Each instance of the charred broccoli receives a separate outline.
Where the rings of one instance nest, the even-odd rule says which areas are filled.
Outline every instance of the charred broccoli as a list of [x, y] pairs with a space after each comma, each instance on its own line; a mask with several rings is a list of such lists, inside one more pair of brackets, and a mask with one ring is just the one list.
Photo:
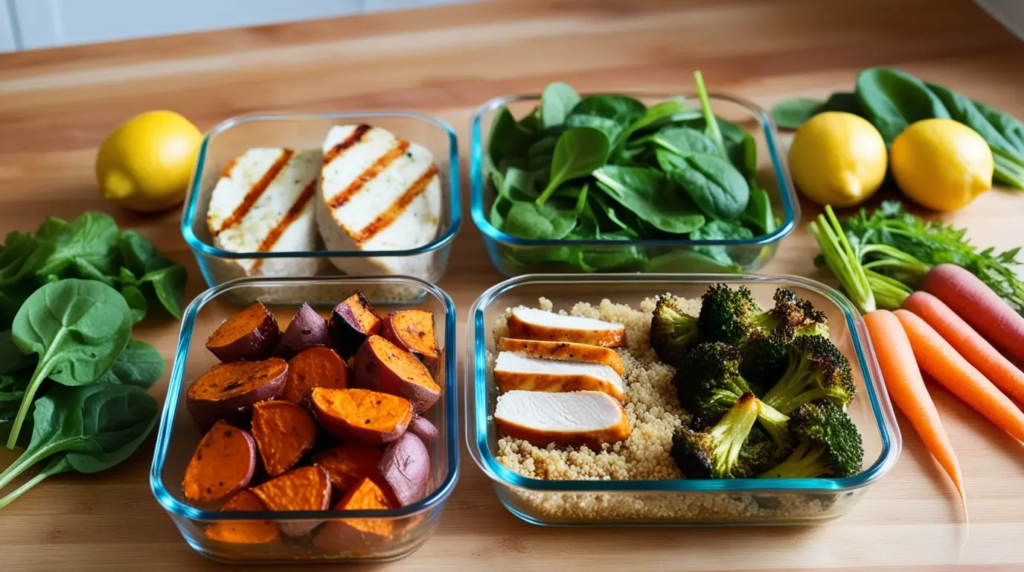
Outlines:
[[698, 337], [697, 318], [690, 315], [682, 309], [679, 298], [667, 294], [659, 297], [652, 319], [650, 334], [651, 345], [660, 360], [671, 365], [677, 365], [682, 362], [685, 354], [697, 341]]
[[770, 331], [784, 328], [786, 332], [796, 336], [803, 335], [809, 335], [828, 336], [827, 318], [825, 313], [814, 309], [813, 305], [809, 301], [800, 298], [791, 290], [784, 288], [779, 288], [774, 295], [774, 307], [768, 311], [768, 316], [763, 321]]
[[744, 478], [755, 477], [771, 468], [788, 456], [792, 449], [788, 442], [784, 448], [780, 449], [766, 431], [755, 425], [752, 429], [740, 452], [738, 462], [733, 471], [733, 475], [737, 478]]
[[788, 363], [786, 371], [778, 382], [764, 395], [763, 400], [766, 404], [787, 415], [805, 404], [822, 399], [826, 399], [840, 406], [845, 406], [854, 398], [855, 390], [850, 363], [828, 338], [819, 336], [797, 336], [787, 349]]
[[786, 370], [788, 365], [788, 346], [793, 341], [792, 328], [779, 328], [768, 334], [761, 332], [756, 333], [749, 338], [742, 351], [742, 359], [740, 371], [744, 378], [751, 384], [758, 387], [769, 388], [779, 381]]
[[848, 477], [860, 472], [863, 459], [862, 436], [844, 409], [827, 401], [805, 404], [793, 412], [790, 421], [790, 432], [797, 446], [792, 453], [778, 465], [760, 475], [764, 478], [795, 478]]
[[[752, 392], [750, 385], [740, 373], [741, 358], [739, 350], [733, 346], [722, 343], [701, 343], [687, 352], [673, 380], [681, 403], [690, 413], [708, 422], [714, 422], [727, 413], [744, 394]], [[758, 419], [780, 449], [787, 440], [787, 416], [769, 406], [762, 404], [759, 409]]]
[[743, 394], [718, 422], [712, 427], [699, 431], [695, 431], [684, 427], [677, 430], [673, 437], [672, 456], [679, 468], [687, 478], [733, 478], [738, 475], [733, 473], [738, 467], [741, 450], [758, 416], [761, 404], [752, 393]]
[[784, 338], [802, 335], [828, 335], [826, 314], [814, 309], [810, 302], [800, 298], [790, 290], [780, 287], [774, 294], [774, 306], [766, 312], [755, 302], [749, 289], [741, 285], [734, 289], [723, 284], [711, 285], [702, 298], [702, 306], [698, 321], [702, 339], [743, 346], [756, 337], [766, 337], [777, 332]]

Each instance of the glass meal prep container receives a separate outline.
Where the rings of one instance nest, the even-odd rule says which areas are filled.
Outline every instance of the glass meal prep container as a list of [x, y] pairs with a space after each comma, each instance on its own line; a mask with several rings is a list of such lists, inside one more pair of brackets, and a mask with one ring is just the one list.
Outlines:
[[[539, 95], [515, 95], [492, 99], [477, 109], [471, 121], [470, 188], [472, 219], [483, 235], [488, 254], [496, 268], [506, 276], [534, 273], [583, 273], [581, 265], [564, 262], [566, 249], [579, 249], [583, 260], [622, 255], [623, 249], [632, 249], [629, 263], [605, 271], [665, 273], [751, 272], [765, 265], [774, 255], [780, 242], [793, 231], [800, 218], [800, 208], [774, 122], [761, 108], [740, 98], [722, 94], [710, 94], [711, 107], [717, 116], [737, 124], [752, 135], [757, 147], [757, 183], [769, 195], [776, 226], [772, 233], [747, 239], [723, 240], [568, 240], [525, 239], [507, 234], [489, 223], [489, 214], [497, 193], [485, 168], [485, 155], [489, 147], [492, 124], [497, 112], [505, 106], [518, 121], [541, 102]], [[642, 93], [617, 92], [618, 95], [632, 96], [649, 106], [679, 96]], [[726, 265], [705, 254], [715, 248], [733, 261], [734, 265]], [[696, 93], [682, 97], [699, 109]]]
[[[291, 266], [317, 269], [311, 275], [343, 275], [331, 262], [331, 258], [383, 259], [402, 263], [403, 275], [411, 275], [436, 284], [447, 270], [452, 241], [461, 223], [461, 201], [457, 136], [451, 126], [439, 120], [415, 113], [401, 112], [368, 113], [271, 114], [234, 117], [216, 126], [203, 139], [184, 206], [181, 230], [208, 285], [212, 287], [230, 280], [246, 276], [246, 272], [238, 263], [258, 261], [261, 275], [274, 276], [296, 275], [280, 267], [280, 262], [292, 262]], [[207, 214], [213, 189], [226, 166], [234, 159], [250, 149], [264, 147], [280, 147], [294, 149], [319, 149], [332, 125], [366, 124], [388, 130], [396, 136], [418, 144], [430, 151], [438, 168], [441, 192], [441, 208], [437, 236], [427, 244], [410, 250], [368, 251], [363, 250], [327, 251], [318, 236], [318, 250], [285, 252], [229, 252], [216, 246], [207, 225]]]
[[[220, 285], [200, 294], [186, 309], [149, 478], [156, 500], [164, 507], [189, 545], [198, 552], [215, 560], [231, 562], [293, 562], [391, 560], [407, 556], [426, 542], [435, 531], [448, 498], [456, 484], [459, 466], [459, 446], [456, 402], [455, 307], [445, 292], [416, 278], [405, 277], [357, 278], [351, 277], [322, 277], [314, 278], [244, 278]], [[430, 494], [415, 504], [391, 510], [271, 512], [223, 512], [196, 507], [184, 498], [181, 484], [187, 466], [203, 434], [186, 409], [185, 397], [188, 386], [219, 361], [204, 347], [208, 337], [221, 323], [243, 309], [234, 299], [261, 299], [284, 326], [298, 308], [291, 300], [304, 300], [324, 315], [355, 291], [369, 292], [382, 285], [399, 285], [420, 292], [419, 303], [398, 305], [384, 303], [367, 296], [381, 315], [394, 309], [416, 308], [434, 312], [437, 343], [443, 356], [438, 381], [444, 395], [425, 415], [438, 429], [438, 438], [431, 455]], [[353, 545], [337, 552], [315, 546], [313, 538], [325, 522], [350, 521], [390, 521], [395, 532], [387, 541], [365, 546]], [[229, 521], [269, 521], [284, 529], [315, 525], [313, 530], [295, 538], [282, 533], [278, 542], [263, 544], [233, 544], [210, 539], [205, 532], [211, 525]], [[265, 294], [273, 292], [288, 304], [281, 304]], [[335, 494], [331, 506], [338, 502]]]
[[[492, 481], [499, 499], [510, 512], [530, 523], [542, 525], [731, 525], [808, 524], [836, 518], [848, 512], [865, 492], [894, 466], [901, 448], [901, 437], [862, 318], [845, 298], [834, 289], [803, 278], [742, 275], [634, 275], [596, 274], [585, 276], [534, 275], [511, 278], [489, 289], [475, 302], [468, 315], [466, 383], [464, 388], [466, 437], [471, 456]], [[713, 283], [748, 286], [761, 305], [769, 307], [776, 288], [786, 287], [827, 313], [832, 341], [850, 360], [858, 392], [848, 411], [862, 435], [865, 454], [862, 473], [848, 478], [782, 479], [587, 481], [545, 480], [524, 477], [501, 464], [496, 457], [499, 432], [493, 417], [498, 395], [487, 356], [496, 354], [491, 326], [509, 309], [519, 306], [537, 307], [541, 296], [553, 301], [554, 311], [568, 310], [579, 301], [597, 305], [603, 298], [638, 309], [641, 301], [667, 292], [687, 298], [699, 297]]]

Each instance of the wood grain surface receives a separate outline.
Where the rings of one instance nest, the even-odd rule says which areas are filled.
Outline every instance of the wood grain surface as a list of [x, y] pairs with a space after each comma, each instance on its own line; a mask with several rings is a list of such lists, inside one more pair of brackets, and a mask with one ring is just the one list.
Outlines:
[[[137, 112], [161, 108], [178, 110], [204, 130], [233, 115], [262, 111], [414, 110], [440, 117], [458, 128], [464, 158], [468, 149], [467, 123], [474, 108], [488, 98], [508, 93], [538, 91], [551, 80], [565, 80], [584, 92], [623, 88], [678, 92], [691, 90], [691, 71], [699, 67], [713, 90], [732, 92], [767, 107], [790, 95], [822, 96], [837, 89], [850, 89], [857, 70], [870, 65], [893, 65], [1024, 117], [1024, 46], [968, 0], [858, 0], [524, 1], [518, 0], [171, 37], [0, 56], [0, 231], [35, 229], [46, 214], [71, 218], [90, 208], [112, 213], [123, 227], [134, 227], [191, 270], [187, 299], [205, 288], [179, 231], [180, 212], [140, 217], [99, 200], [92, 172], [96, 148], [112, 127]], [[500, 506], [488, 481], [463, 451], [462, 475], [436, 536], [414, 555], [396, 563], [347, 569], [478, 571], [483, 570], [944, 570], [962, 562], [968, 570], [1024, 570], [1024, 448], [938, 387], [933, 392], [964, 469], [971, 519], [968, 538], [954, 491], [902, 416], [904, 452], [897, 466], [846, 518], [808, 528], [550, 529], [523, 524]], [[0, 513], [0, 570], [209, 570], [220, 566], [192, 552], [149, 491], [152, 437], [130, 461], [101, 475], [53, 477]], [[1024, 193], [995, 190], [947, 219], [967, 228], [976, 244], [1007, 247], [1024, 243]], [[500, 280], [466, 211], [443, 286], [463, 314], [482, 291]], [[823, 278], [810, 261], [817, 249], [803, 227], [787, 239], [765, 272]], [[154, 315], [136, 329], [171, 359], [179, 326]], [[818, 210], [805, 203], [804, 222]], [[166, 381], [153, 389], [162, 398]]]

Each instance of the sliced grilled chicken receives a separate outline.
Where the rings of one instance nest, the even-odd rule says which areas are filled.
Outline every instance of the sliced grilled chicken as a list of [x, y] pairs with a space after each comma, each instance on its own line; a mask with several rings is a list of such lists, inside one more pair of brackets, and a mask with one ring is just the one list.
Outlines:
[[[275, 252], [316, 250], [317, 231], [314, 213], [314, 198], [321, 157], [319, 150], [294, 150], [278, 148], [253, 148], [233, 160], [224, 170], [212, 192], [207, 217], [207, 224], [216, 246], [230, 252]], [[241, 259], [228, 262], [246, 275], [313, 275], [317, 268], [317, 259]]]
[[536, 309], [518, 307], [513, 309], [508, 320], [510, 337], [531, 340], [581, 343], [605, 347], [621, 347], [626, 344], [625, 327], [621, 325], [593, 319], [563, 315]]
[[605, 393], [621, 401], [624, 400], [623, 380], [612, 368], [606, 365], [583, 362], [550, 360], [530, 357], [510, 352], [499, 352], [494, 371], [495, 382], [501, 391], [519, 390], [553, 392], [598, 391]]
[[620, 376], [624, 374], [624, 366], [621, 357], [612, 349], [593, 345], [567, 342], [560, 342], [502, 338], [498, 345], [499, 351], [513, 352], [531, 357], [553, 360], [586, 362], [607, 365]]
[[498, 398], [494, 421], [505, 435], [525, 440], [538, 447], [544, 447], [551, 443], [576, 446], [585, 445], [598, 451], [603, 443], [615, 443], [626, 439], [632, 431], [624, 410], [620, 404], [605, 393], [586, 391], [570, 393], [554, 393], [523, 391], [509, 391]]
[[[433, 240], [438, 232], [441, 204], [441, 186], [437, 167], [430, 152], [420, 145], [398, 138], [385, 129], [363, 125], [332, 126], [324, 142], [320, 190], [316, 210], [319, 229], [328, 250], [351, 251], [356, 250], [371, 251], [406, 250], [424, 246]], [[431, 258], [430, 254], [402, 260], [391, 257], [331, 259], [334, 266], [349, 274], [409, 274], [423, 277]]]

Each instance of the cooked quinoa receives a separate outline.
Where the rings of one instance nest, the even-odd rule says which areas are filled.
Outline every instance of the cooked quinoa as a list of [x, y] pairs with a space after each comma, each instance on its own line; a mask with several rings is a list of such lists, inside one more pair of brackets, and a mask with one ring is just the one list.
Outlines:
[[[670, 455], [673, 431], [691, 417], [681, 408], [672, 381], [675, 369], [658, 361], [649, 341], [649, 331], [656, 299], [646, 298], [638, 309], [604, 300], [596, 307], [581, 302], [561, 314], [598, 319], [625, 325], [627, 346], [616, 350], [623, 359], [626, 401], [624, 405], [633, 432], [626, 440], [615, 444], [604, 444], [599, 452], [585, 447], [535, 446], [524, 440], [502, 437], [498, 439], [495, 457], [505, 467], [525, 477], [548, 480], [662, 480], [684, 478]], [[855, 492], [817, 494], [787, 493], [747, 494], [730, 492], [590, 493], [537, 492], [508, 487], [498, 489], [504, 501], [520, 512], [551, 522], [626, 522], [649, 521], [742, 523], [757, 522], [788, 522], [826, 519], [846, 513], [856, 496]], [[511, 307], [493, 324], [492, 333], [495, 342], [508, 335], [507, 320], [511, 312]], [[689, 299], [684, 306], [691, 314], [698, 315], [701, 303], [699, 299]], [[537, 308], [553, 312], [552, 301], [541, 297]], [[493, 371], [495, 356], [488, 354], [488, 365]]]

